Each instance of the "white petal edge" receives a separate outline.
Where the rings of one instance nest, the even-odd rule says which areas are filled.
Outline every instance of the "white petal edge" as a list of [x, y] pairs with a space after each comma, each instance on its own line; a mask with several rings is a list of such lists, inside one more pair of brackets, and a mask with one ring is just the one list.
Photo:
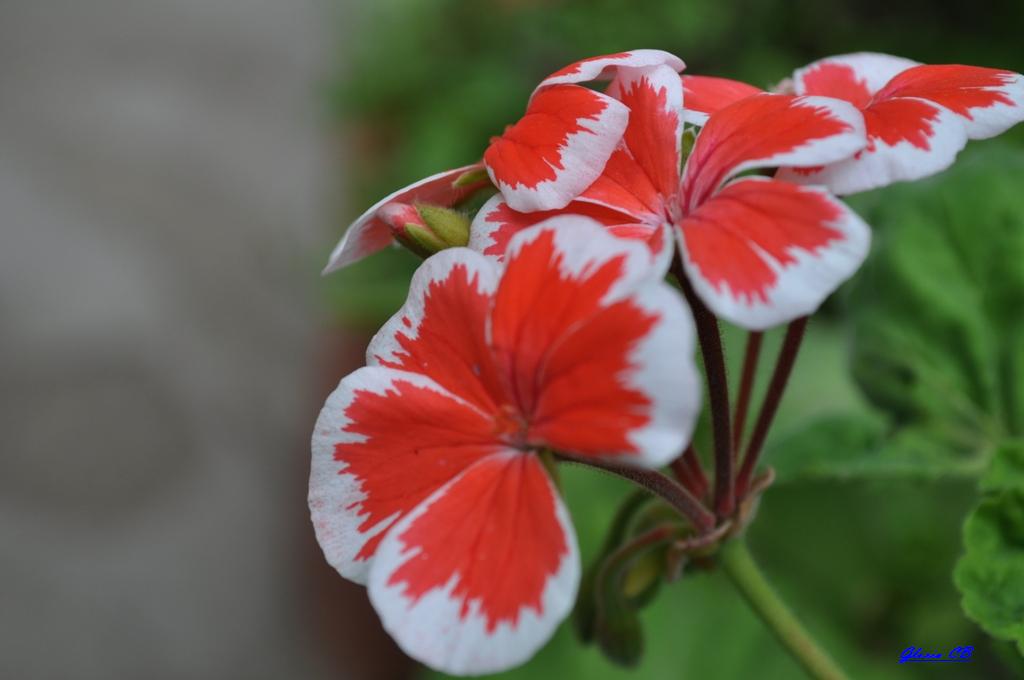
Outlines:
[[609, 80], [615, 77], [616, 70], [623, 67], [639, 68], [662, 65], [666, 65], [678, 73], [685, 69], [685, 61], [666, 51], [655, 49], [636, 49], [619, 56], [609, 56], [575, 62], [578, 66], [576, 72], [558, 75], [559, 71], [547, 77], [535, 88], [535, 92], [541, 88], [552, 85]]
[[[726, 283], [720, 292], [701, 275], [698, 268], [689, 258], [682, 229], [676, 230], [686, 273], [698, 296], [716, 315], [747, 330], [760, 331], [789, 322], [814, 312], [840, 285], [857, 271], [870, 249], [871, 231], [867, 224], [853, 211], [822, 187], [816, 186], [803, 186], [804, 190], [820, 193], [841, 210], [840, 219], [827, 225], [846, 235], [844, 239], [827, 247], [817, 255], [795, 248], [790, 251], [797, 263], [784, 267], [765, 254], [765, 259], [778, 276], [775, 285], [768, 290], [769, 303], [755, 301], [751, 304], [732, 294]], [[735, 181], [774, 181], [767, 178], [746, 177]]]
[[476, 289], [483, 294], [493, 294], [500, 278], [500, 267], [491, 259], [469, 248], [458, 247], [443, 250], [425, 260], [415, 272], [412, 277], [406, 302], [382, 327], [373, 337], [366, 350], [366, 365], [378, 365], [382, 362], [397, 362], [402, 349], [396, 338], [398, 333], [411, 338], [415, 338], [424, 315], [426, 294], [432, 284], [449, 279], [454, 268], [461, 265], [465, 267], [470, 281], [476, 276]]
[[796, 94], [806, 94], [805, 75], [812, 70], [824, 64], [844, 65], [851, 67], [858, 79], [863, 81], [871, 94], [878, 92], [895, 76], [901, 72], [921, 64], [912, 60], [896, 56], [881, 53], [865, 52], [859, 52], [823, 58], [795, 71], [793, 77], [793, 86]]
[[344, 378], [328, 398], [317, 419], [312, 436], [312, 456], [308, 503], [317, 540], [328, 563], [344, 577], [357, 583], [365, 584], [370, 567], [376, 556], [366, 560], [355, 560], [356, 556], [365, 544], [394, 523], [398, 513], [379, 522], [365, 531], [358, 529], [367, 516], [350, 508], [367, 497], [360, 487], [360, 482], [352, 475], [344, 474], [343, 464], [334, 459], [335, 446], [340, 443], [357, 443], [367, 440], [363, 435], [344, 431], [352, 421], [344, 414], [360, 391], [383, 395], [397, 379], [434, 391], [470, 409], [476, 409], [423, 375], [377, 366], [359, 368]]
[[[866, 146], [865, 122], [861, 111], [847, 102], [829, 97], [800, 96], [792, 99], [792, 106], [811, 108], [828, 112], [829, 118], [843, 122], [848, 125], [848, 130], [821, 138], [809, 140], [789, 150], [768, 156], [747, 160], [728, 170], [715, 190], [719, 190], [728, 180], [748, 170], [769, 167], [810, 167], [829, 164], [852, 156]], [[706, 166], [713, 163], [714, 155], [706, 159], [703, 166], [697, 167], [692, 164], [696, 154], [692, 152], [684, 167], [681, 184], [683, 195], [687, 196], [687, 187], [691, 187], [689, 211], [695, 210], [700, 206], [691, 204], [705, 192], [701, 174], [708, 172]], [[766, 93], [747, 98], [744, 102], [759, 96], [770, 97], [787, 96]], [[695, 182], [699, 183], [696, 190], [692, 188]], [[699, 134], [696, 144], [701, 144]]]
[[652, 280], [629, 296], [634, 304], [659, 318], [653, 328], [635, 347], [629, 356], [632, 368], [626, 381], [630, 387], [648, 396], [651, 401], [648, 424], [627, 434], [640, 454], [604, 457], [615, 463], [651, 468], [661, 467], [673, 461], [691, 440], [701, 406], [701, 382], [695, 359], [695, 332], [692, 314], [682, 295], [666, 282]]
[[[580, 562], [576, 536], [568, 511], [554, 486], [548, 481], [555, 505], [556, 516], [565, 536], [568, 552], [563, 558], [556, 573], [547, 580], [541, 599], [543, 612], [539, 617], [532, 608], [522, 607], [515, 628], [502, 621], [492, 633], [487, 633], [485, 617], [481, 616], [478, 603], [472, 603], [469, 615], [463, 619], [459, 614], [463, 602], [450, 596], [458, 581], [454, 575], [443, 588], [436, 588], [424, 594], [413, 604], [402, 593], [402, 585], [388, 586], [389, 577], [412, 555], [399, 537], [462, 477], [465, 471], [429, 497], [397, 523], [381, 543], [368, 582], [369, 596], [385, 628], [407, 654], [432, 668], [455, 675], [477, 675], [496, 672], [516, 666], [530, 659], [549, 639], [574, 606], [580, 579]], [[505, 451], [492, 456], [534, 455], [515, 451]]]
[[672, 260], [676, 249], [676, 243], [673, 234], [673, 227], [667, 222], [662, 222], [658, 228], [661, 232], [661, 242], [662, 246], [659, 251], [652, 251], [652, 265], [655, 272], [660, 272], [660, 278], [663, 279], [670, 269]]
[[1006, 75], [1006, 82], [999, 88], [984, 88], [987, 90], [998, 91], [1011, 100], [1012, 104], [1000, 102], [987, 107], [976, 107], [969, 109], [970, 118], [961, 116], [969, 139], [976, 140], [991, 138], [1004, 132], [1011, 127], [1024, 121], [1024, 75], [1012, 72]]
[[513, 209], [523, 212], [560, 209], [566, 206], [588, 187], [601, 175], [609, 158], [619, 143], [628, 124], [629, 109], [620, 102], [601, 93], [593, 93], [605, 102], [606, 106], [596, 119], [583, 118], [576, 121], [583, 130], [569, 134], [559, 148], [559, 162], [561, 169], [554, 168], [556, 175], [554, 179], [540, 181], [532, 187], [521, 184], [511, 185], [497, 179], [492, 169], [485, 165], [492, 182], [499, 190]]
[[[656, 94], [664, 93], [668, 111], [677, 114], [677, 123], [674, 138], [675, 145], [673, 152], [678, 166], [681, 149], [682, 136], [684, 125], [684, 89], [681, 79], [675, 71], [665, 66], [655, 66], [642, 68], [622, 68], [607, 90], [608, 95], [620, 99], [622, 89], [642, 80], [646, 80]], [[630, 155], [636, 160], [636, 154], [629, 150]]]
[[499, 193], [487, 200], [476, 214], [470, 226], [470, 235], [467, 247], [494, 261], [500, 261], [504, 258], [494, 255], [485, 255], [485, 251], [496, 244], [493, 236], [502, 226], [500, 222], [490, 222], [486, 218], [496, 211], [501, 205], [505, 204], [504, 197]]
[[688, 109], [684, 107], [683, 120], [684, 123], [692, 125], [696, 127], [703, 127], [711, 115], [707, 113]]
[[743, 163], [729, 175], [733, 176], [749, 169], [765, 167], [810, 166], [831, 163], [849, 157], [864, 147], [866, 143], [864, 118], [860, 110], [847, 102], [829, 97], [799, 96], [793, 102], [794, 106], [811, 108], [828, 112], [830, 118], [844, 123], [851, 127], [847, 131], [808, 141], [788, 151]]
[[967, 135], [960, 117], [948, 109], [928, 100], [913, 98], [896, 98], [892, 100], [913, 99], [933, 107], [940, 113], [934, 124], [930, 150], [923, 150], [904, 140], [888, 146], [881, 138], [874, 138], [872, 150], [864, 149], [860, 154], [826, 166], [821, 170], [808, 173], [789, 168], [781, 168], [777, 175], [779, 179], [799, 184], [824, 185], [835, 194], [847, 195], [882, 187], [898, 182], [915, 180], [930, 176], [950, 167], [967, 142]]
[[639, 286], [651, 280], [660, 280], [664, 278], [670, 258], [652, 256], [650, 248], [641, 241], [616, 237], [595, 220], [580, 215], [561, 215], [550, 218], [519, 233], [510, 242], [505, 256], [506, 268], [524, 246], [536, 240], [545, 232], [553, 232], [555, 250], [561, 257], [560, 270], [566, 278], [578, 278], [587, 271], [619, 255], [625, 255], [624, 273], [600, 302], [604, 306], [632, 293]]

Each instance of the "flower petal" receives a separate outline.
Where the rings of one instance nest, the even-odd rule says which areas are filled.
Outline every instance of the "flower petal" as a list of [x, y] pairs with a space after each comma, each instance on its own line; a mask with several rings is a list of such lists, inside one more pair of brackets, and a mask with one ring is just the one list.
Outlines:
[[316, 535], [328, 562], [347, 578], [363, 583], [379, 543], [393, 523], [471, 464], [501, 448], [494, 434], [494, 420], [442, 388], [433, 381], [421, 375], [376, 366], [362, 368], [345, 377], [326, 403], [317, 420], [312, 440], [312, 464], [309, 492], [309, 505]]
[[[635, 218], [596, 204], [573, 202], [561, 210], [526, 212], [520, 212], [512, 209], [500, 194], [494, 196], [485, 203], [475, 217], [470, 230], [469, 248], [501, 261], [512, 238], [521, 231], [557, 216], [572, 215], [593, 219], [604, 225], [609, 226], [632, 223]], [[643, 238], [650, 236], [648, 232]]]
[[683, 93], [682, 84], [677, 72], [665, 65], [643, 68], [622, 68], [608, 90], [608, 94], [615, 97], [630, 109], [629, 122], [623, 137], [624, 145], [662, 197], [675, 196], [679, 182], [680, 150], [683, 127], [682, 113], [683, 105]]
[[745, 170], [758, 167], [813, 166], [827, 164], [850, 156], [866, 144], [863, 115], [849, 103], [834, 98], [771, 94], [765, 93], [743, 99], [713, 114], [702, 128], [685, 168], [682, 189], [682, 204], [685, 213], [690, 213], [711, 196], [726, 179]]
[[434, 669], [455, 674], [485, 674], [507, 669], [526, 661], [548, 640], [573, 607], [580, 576], [578, 548], [568, 513], [536, 455], [507, 451], [481, 460], [402, 519], [383, 541], [369, 577], [369, 595], [385, 627], [406, 653]]
[[963, 120], [969, 139], [984, 139], [1000, 134], [1010, 127], [1024, 120], [1024, 78], [1021, 74], [1006, 70], [957, 65], [921, 65], [904, 71], [892, 79], [876, 96], [877, 101], [899, 97], [917, 97], [935, 102], [949, 109]]
[[611, 304], [577, 326], [549, 353], [544, 368], [531, 436], [557, 450], [652, 468], [670, 463], [690, 441], [701, 401], [697, 367], [690, 361], [694, 351], [692, 318], [681, 296], [666, 283], [653, 282], [624, 299]]
[[746, 329], [762, 330], [811, 313], [846, 279], [854, 273], [868, 253], [871, 231], [855, 213], [818, 187], [805, 187], [769, 179], [748, 177], [732, 182], [683, 221], [679, 233], [685, 268], [697, 294], [718, 315]]
[[709, 115], [737, 101], [764, 92], [761, 89], [743, 82], [720, 77], [681, 75], [684, 92], [684, 121], [702, 127], [706, 122]]
[[612, 80], [620, 68], [626, 67], [637, 68], [665, 65], [677, 72], [684, 70], [685, 66], [683, 60], [668, 52], [654, 49], [640, 49], [631, 51], [588, 58], [569, 65], [550, 75], [541, 82], [537, 89], [558, 84], [579, 83], [591, 81]]
[[458, 187], [453, 184], [462, 174], [482, 168], [480, 163], [438, 173], [398, 190], [376, 203], [352, 223], [332, 252], [322, 274], [329, 274], [380, 250], [393, 242], [390, 228], [378, 215], [379, 209], [393, 202], [410, 203], [417, 201], [449, 206], [459, 202], [481, 187], [484, 182], [478, 182]]
[[507, 399], [494, 369], [494, 362], [485, 336], [487, 317], [500, 274], [497, 264], [480, 254], [466, 248], [453, 248], [442, 251], [427, 259], [417, 270], [412, 278], [407, 302], [375, 335], [367, 349], [367, 365], [380, 365], [427, 375], [443, 388], [487, 413], [494, 413]]
[[794, 91], [800, 95], [815, 95], [833, 97], [845, 100], [860, 108], [865, 108], [871, 100], [872, 96], [880, 90], [895, 76], [901, 72], [918, 65], [918, 62], [903, 58], [879, 53], [862, 52], [824, 58], [796, 71], [793, 77]]
[[939, 172], [950, 166], [967, 141], [966, 132], [959, 117], [944, 107], [923, 99], [913, 98], [897, 98], [872, 103], [864, 112], [868, 146], [850, 158], [819, 168], [784, 168], [776, 175], [781, 179], [798, 183], [824, 185], [837, 194], [850, 194], [888, 185], [894, 182], [919, 179]]
[[625, 106], [611, 97], [576, 85], [557, 85], [539, 90], [532, 98], [525, 115], [501, 136], [494, 139], [484, 154], [484, 161], [491, 178], [513, 208], [522, 211], [562, 209], [601, 174], [609, 157], [617, 146], [627, 125], [629, 113]]
[[496, 294], [491, 326], [492, 343], [503, 373], [509, 375], [515, 402], [530, 424], [528, 443], [583, 455], [621, 458], [623, 462], [656, 467], [677, 456], [687, 442], [699, 403], [695, 367], [690, 361], [693, 334], [689, 314], [680, 296], [663, 281], [664, 270], [652, 265], [650, 250], [642, 244], [614, 237], [598, 224], [574, 217], [557, 217], [520, 234], [513, 240], [506, 257], [506, 270]]
[[629, 215], [634, 221], [656, 223], [661, 220], [666, 213], [665, 200], [648, 175], [624, 146], [613, 153], [600, 177], [578, 197], [578, 201], [603, 206]]

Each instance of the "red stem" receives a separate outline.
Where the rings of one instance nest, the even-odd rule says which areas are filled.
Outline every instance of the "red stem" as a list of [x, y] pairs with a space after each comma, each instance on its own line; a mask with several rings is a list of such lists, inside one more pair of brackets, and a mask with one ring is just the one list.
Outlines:
[[681, 483], [697, 498], [703, 499], [707, 492], [708, 482], [698, 457], [691, 443], [683, 454], [670, 463], [670, 468]]
[[707, 510], [691, 492], [669, 477], [657, 471], [618, 465], [595, 458], [557, 454], [559, 459], [603, 470], [636, 483], [667, 502], [689, 520], [698, 533], [704, 533], [712, 530], [715, 525], [715, 516]]
[[799, 349], [803, 339], [808, 317], [803, 317], [794, 321], [788, 326], [775, 368], [742, 463], [737, 479], [738, 494], [742, 497], [748, 490], [751, 476], [756, 465], [772, 421], [776, 413], [794, 364]]
[[680, 483], [692, 493], [699, 498], [700, 497], [699, 488], [697, 481], [693, 476], [690, 468], [681, 456], [671, 462], [669, 466], [675, 476]]
[[734, 457], [739, 455], [754, 380], [762, 346], [763, 333], [758, 331], [751, 331], [748, 337], [745, 353], [739, 390], [734, 417], [732, 446]]
[[677, 257], [673, 264], [673, 271], [690, 305], [695, 322], [702, 352], [708, 384], [709, 400], [712, 418], [715, 460], [715, 478], [714, 507], [718, 517], [729, 517], [735, 508], [735, 497], [731, 443], [730, 411], [724, 355], [717, 319], [697, 296], [684, 272], [681, 261]]
[[692, 442], [687, 448], [683, 455], [683, 460], [697, 484], [697, 488], [695, 492], [698, 497], [704, 497], [708, 489], [708, 481], [700, 461], [692, 444]]

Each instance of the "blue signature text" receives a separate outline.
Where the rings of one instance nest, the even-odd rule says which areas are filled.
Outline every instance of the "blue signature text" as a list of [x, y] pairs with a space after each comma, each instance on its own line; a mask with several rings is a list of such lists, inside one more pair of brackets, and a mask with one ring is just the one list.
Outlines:
[[918, 647], [908, 647], [902, 652], [899, 663], [922, 662], [967, 662], [971, 660], [973, 653], [973, 646], [957, 646], [947, 652], [949, 653], [935, 652], [927, 652]]

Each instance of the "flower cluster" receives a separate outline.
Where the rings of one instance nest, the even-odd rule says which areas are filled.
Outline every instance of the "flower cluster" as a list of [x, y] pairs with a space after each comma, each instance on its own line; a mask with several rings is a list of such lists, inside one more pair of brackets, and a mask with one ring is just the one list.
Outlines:
[[[694, 357], [697, 311], [758, 331], [806, 317], [861, 265], [870, 247], [870, 229], [838, 196], [937, 173], [950, 165], [968, 140], [993, 136], [1024, 119], [1024, 78], [1013, 72], [978, 67], [921, 65], [902, 58], [867, 53], [828, 58], [798, 70], [774, 92], [722, 78], [683, 75], [683, 60], [661, 50], [636, 50], [582, 60], [546, 77], [533, 92], [523, 117], [490, 143], [480, 163], [440, 173], [387, 196], [353, 223], [335, 250], [325, 271], [333, 271], [398, 241], [427, 258], [413, 278], [407, 302], [369, 343], [366, 366], [347, 376], [329, 398], [315, 426], [309, 501], [316, 533], [327, 559], [343, 576], [364, 584], [386, 628], [409, 655], [446, 672], [473, 674], [502, 670], [530, 658], [573, 607], [580, 578], [578, 550], [569, 517], [551, 474], [556, 457], [643, 471], [671, 464], [686, 450], [700, 407], [701, 387]], [[688, 519], [698, 535], [732, 520], [731, 502], [716, 517], [700, 506]], [[460, 204], [483, 191], [495, 192], [473, 216], [460, 213]], [[664, 280], [671, 269], [688, 298]], [[584, 84], [608, 80], [602, 92]]]

